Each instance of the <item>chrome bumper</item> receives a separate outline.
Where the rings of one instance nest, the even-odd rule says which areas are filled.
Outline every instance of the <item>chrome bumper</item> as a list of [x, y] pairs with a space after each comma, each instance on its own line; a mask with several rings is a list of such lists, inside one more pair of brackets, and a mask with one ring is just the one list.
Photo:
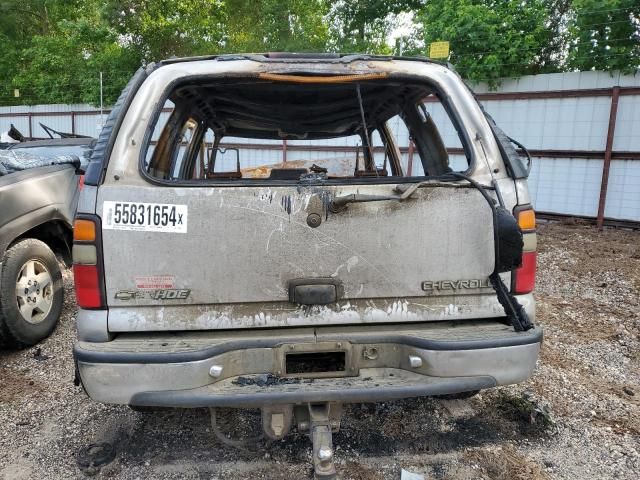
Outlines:
[[[534, 370], [542, 339], [542, 331], [538, 328], [525, 332], [514, 332], [511, 327], [492, 321], [460, 321], [402, 325], [336, 327], [166, 334], [124, 334], [107, 343], [77, 342], [74, 351], [80, 378], [88, 394], [95, 400], [108, 403], [156, 406], [187, 407], [223, 406], [254, 407], [270, 404], [336, 401], [343, 402], [370, 402], [412, 397], [455, 393], [520, 382], [530, 377]], [[344, 372], [321, 374], [316, 378], [286, 376], [284, 358], [290, 352], [344, 351], [346, 358]]]

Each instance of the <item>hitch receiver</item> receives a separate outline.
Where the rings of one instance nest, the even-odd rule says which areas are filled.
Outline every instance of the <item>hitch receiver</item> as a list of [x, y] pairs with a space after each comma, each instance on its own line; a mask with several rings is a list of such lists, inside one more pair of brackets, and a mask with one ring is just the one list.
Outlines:
[[314, 469], [314, 478], [317, 480], [331, 480], [336, 479], [336, 471], [334, 463], [334, 452], [332, 438], [332, 424], [329, 416], [330, 410], [330, 404], [325, 403], [321, 404], [309, 404], [308, 408], [310, 427], [310, 435], [312, 442], [312, 449]]

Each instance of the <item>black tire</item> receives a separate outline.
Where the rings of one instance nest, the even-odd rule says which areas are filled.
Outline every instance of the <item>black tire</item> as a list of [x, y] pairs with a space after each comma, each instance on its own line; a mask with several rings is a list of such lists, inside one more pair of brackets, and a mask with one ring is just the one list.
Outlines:
[[[40, 240], [32, 239], [25, 239], [16, 243], [6, 252], [2, 262], [2, 269], [0, 273], [0, 343], [16, 347], [33, 345], [45, 338], [52, 332], [56, 325], [63, 307], [64, 293], [61, 271], [55, 255], [49, 247]], [[51, 278], [51, 306], [45, 317], [32, 324], [24, 319], [19, 309], [16, 294], [16, 287], [18, 276], [27, 262], [34, 260], [45, 267]]]

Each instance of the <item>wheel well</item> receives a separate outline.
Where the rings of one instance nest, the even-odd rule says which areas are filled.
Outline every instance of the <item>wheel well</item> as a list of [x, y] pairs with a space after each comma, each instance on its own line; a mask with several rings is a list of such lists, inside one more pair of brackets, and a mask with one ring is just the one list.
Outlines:
[[72, 262], [71, 248], [73, 237], [72, 228], [62, 221], [57, 220], [44, 223], [33, 228], [23, 233], [12, 242], [9, 248], [19, 241], [26, 238], [35, 238], [47, 244], [57, 256], [62, 257], [66, 265], [70, 266]]

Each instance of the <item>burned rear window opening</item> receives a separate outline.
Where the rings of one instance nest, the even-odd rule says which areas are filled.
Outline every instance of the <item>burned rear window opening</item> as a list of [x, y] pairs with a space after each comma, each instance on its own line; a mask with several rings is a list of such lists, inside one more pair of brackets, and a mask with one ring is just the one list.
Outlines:
[[[425, 109], [424, 99], [440, 100], [435, 89], [423, 82], [367, 76], [327, 77], [284, 75], [276, 80], [273, 74], [267, 78], [245, 77], [226, 78], [204, 77], [193, 78], [170, 86], [149, 127], [141, 153], [140, 171], [152, 183], [174, 185], [255, 185], [404, 183], [442, 175], [452, 171], [449, 155], [439, 129], [445, 119], [464, 152], [464, 157], [457, 159], [458, 171], [468, 171], [473, 162], [466, 137], [450, 107], [444, 101], [437, 119]], [[414, 145], [408, 149], [408, 139], [397, 142], [394, 130], [405, 129]]]

